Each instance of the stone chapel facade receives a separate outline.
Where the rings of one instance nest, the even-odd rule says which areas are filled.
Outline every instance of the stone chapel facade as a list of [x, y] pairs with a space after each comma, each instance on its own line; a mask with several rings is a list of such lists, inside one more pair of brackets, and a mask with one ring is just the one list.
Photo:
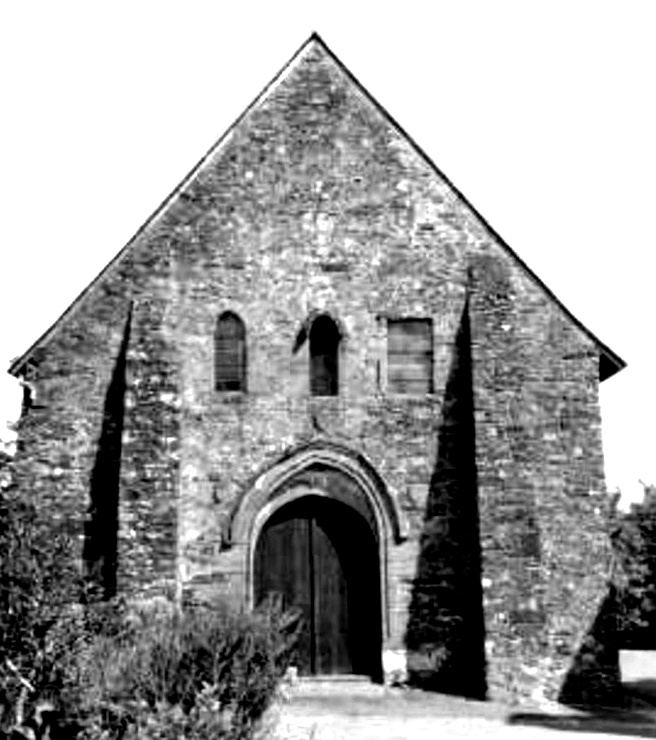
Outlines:
[[273, 590], [304, 610], [307, 625], [298, 662], [303, 673], [360, 673], [378, 680], [391, 657], [428, 685], [474, 696], [517, 693], [555, 698], [606, 589], [608, 554], [598, 384], [625, 364], [568, 312], [314, 34], [281, 72], [111, 263], [42, 337], [10, 369], [26, 386], [17, 465], [19, 480], [81, 537], [81, 560], [110, 596], [118, 591], [136, 599], [226, 599], [249, 610]]

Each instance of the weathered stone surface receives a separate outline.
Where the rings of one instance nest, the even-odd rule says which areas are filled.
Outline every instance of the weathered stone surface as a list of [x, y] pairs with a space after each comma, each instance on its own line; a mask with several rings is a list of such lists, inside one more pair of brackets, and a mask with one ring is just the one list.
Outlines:
[[[599, 357], [604, 348], [563, 310], [333, 59], [321, 42], [314, 39], [100, 278], [29, 355], [38, 366], [36, 404], [21, 420], [21, 480], [44, 505], [71, 519], [81, 535], [89, 504], [89, 487], [103, 423], [103, 408], [130, 311], [131, 331], [127, 349], [118, 515], [118, 590], [137, 596], [225, 596], [246, 604], [249, 598], [248, 541], [228, 544], [226, 538], [237, 501], [280, 458], [314, 439], [330, 439], [365, 457], [397, 502], [407, 527], [405, 540], [386, 539], [381, 567], [389, 617], [383, 643], [386, 651], [403, 650], [422, 541], [433, 515], [428, 513], [430, 482], [445, 457], [439, 443], [453, 398], [446, 392], [464, 314], [470, 327], [472, 453], [454, 464], [475, 467], [474, 508], [462, 507], [463, 516], [477, 515], [480, 543], [472, 543], [466, 581], [481, 607], [487, 688], [492, 693], [554, 696], [605, 593], [607, 557], [605, 518], [609, 502], [604, 485], [598, 397]], [[386, 388], [386, 317], [431, 317], [434, 329], [433, 394], [419, 398], [390, 395]], [[310, 397], [308, 343], [295, 344], [309, 318], [321, 312], [330, 312], [341, 332], [338, 397]], [[213, 336], [216, 319], [224, 309], [237, 313], [247, 326], [248, 393], [216, 393], [213, 382]], [[440, 527], [444, 537], [463, 528]]]

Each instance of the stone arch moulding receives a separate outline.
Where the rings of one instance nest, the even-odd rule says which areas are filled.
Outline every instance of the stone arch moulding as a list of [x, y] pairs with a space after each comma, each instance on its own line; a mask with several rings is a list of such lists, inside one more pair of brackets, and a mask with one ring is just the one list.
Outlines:
[[396, 545], [407, 539], [408, 525], [395, 498], [384, 480], [363, 454], [342, 443], [324, 440], [316, 440], [292, 449], [258, 475], [238, 497], [230, 513], [227, 530], [224, 535], [224, 547], [247, 543], [251, 537], [256, 518], [275, 493], [299, 472], [312, 465], [322, 464], [340, 471], [357, 483], [365, 495], [382, 527], [378, 534], [383, 538], [391, 538]]
[[[395, 499], [384, 480], [369, 461], [362, 454], [346, 445], [332, 441], [317, 440], [292, 450], [260, 474], [242, 494], [235, 503], [228, 522], [229, 530], [225, 533], [224, 546], [239, 548], [241, 552], [245, 605], [253, 607], [253, 583], [252, 578], [253, 556], [257, 538], [264, 524], [276, 510], [295, 499], [305, 495], [328, 495], [323, 491], [301, 485], [293, 485], [293, 478], [311, 466], [321, 465], [347, 476], [361, 491], [368, 509], [372, 511], [377, 531], [373, 533], [378, 541], [381, 573], [382, 609], [387, 628], [387, 602], [386, 593], [387, 549], [389, 543], [399, 544], [407, 538], [407, 523]], [[287, 482], [292, 484], [290, 490], [282, 495], [278, 495]]]

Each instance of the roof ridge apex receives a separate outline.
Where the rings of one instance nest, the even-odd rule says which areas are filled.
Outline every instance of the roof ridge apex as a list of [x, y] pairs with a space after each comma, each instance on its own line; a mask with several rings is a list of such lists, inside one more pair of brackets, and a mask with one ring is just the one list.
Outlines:
[[329, 55], [334, 56], [323, 37], [316, 31], [313, 31], [301, 46], [298, 51], [290, 60], [289, 64], [293, 63], [297, 59], [305, 54], [309, 49], [318, 48]]

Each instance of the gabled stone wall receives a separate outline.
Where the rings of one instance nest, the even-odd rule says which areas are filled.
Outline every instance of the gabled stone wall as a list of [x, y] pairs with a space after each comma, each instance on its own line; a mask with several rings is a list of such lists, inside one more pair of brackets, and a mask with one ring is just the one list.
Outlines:
[[[485, 674], [475, 692], [554, 695], [604, 590], [606, 508], [598, 399], [598, 348], [482, 224], [445, 181], [339, 67], [320, 43], [313, 43], [247, 115], [36, 352], [38, 405], [22, 419], [21, 480], [45, 506], [68, 517], [82, 537], [88, 512], [90, 483], [107, 419], [102, 415], [128, 328], [118, 489], [118, 589], [136, 597], [201, 595], [247, 603], [243, 557], [224, 540], [235, 503], [275, 461], [314, 438], [333, 440], [364, 456], [383, 479], [407, 526], [406, 539], [388, 543], [385, 580], [389, 617], [384, 649], [403, 652], [428, 528], [445, 533], [437, 554], [447, 552], [449, 533], [481, 532], [466, 554], [466, 593], [452, 589], [454, 623], [463, 615], [457, 599], [479, 604], [478, 657]], [[434, 333], [434, 393], [423, 397], [393, 396], [386, 387], [386, 318], [432, 317]], [[341, 328], [339, 396], [322, 398], [309, 396], [307, 343], [297, 343], [304, 326], [319, 312], [328, 312]], [[235, 311], [247, 326], [248, 393], [216, 393], [213, 381], [213, 336], [216, 319], [223, 310]], [[453, 528], [436, 524], [432, 484], [446, 463], [458, 467], [448, 496], [468, 523]], [[448, 427], [454, 386], [468, 397], [465, 416], [457, 420], [470, 453], [448, 455]], [[440, 652], [428, 638], [415, 647], [425, 669], [437, 671]], [[467, 352], [469, 385], [453, 381], [454, 366]], [[468, 506], [456, 505], [466, 492]]]

